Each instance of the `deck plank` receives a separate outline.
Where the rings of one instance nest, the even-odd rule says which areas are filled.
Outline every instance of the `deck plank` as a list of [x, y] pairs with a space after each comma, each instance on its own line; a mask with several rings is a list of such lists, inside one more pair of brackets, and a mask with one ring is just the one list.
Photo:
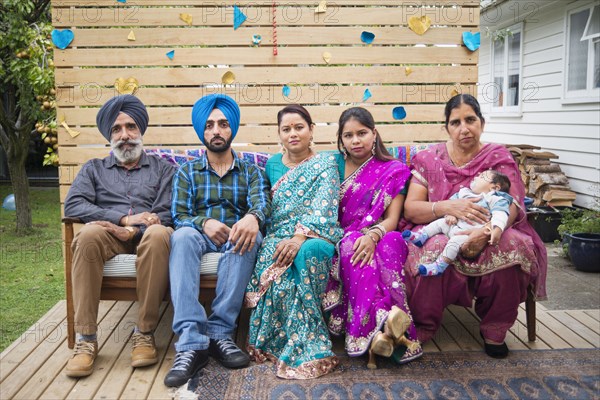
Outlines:
[[[94, 371], [92, 375], [82, 379], [78, 379], [75, 385], [67, 397], [67, 399], [81, 399], [85, 400], [90, 399], [94, 396], [117, 361], [124, 347], [128, 344], [131, 331], [133, 327], [129, 325], [129, 320], [137, 318], [137, 303], [126, 301], [119, 301], [111, 313], [108, 318], [111, 324], [104, 324], [98, 328], [99, 335], [105, 337], [103, 343], [99, 343], [99, 350], [98, 355], [94, 363]], [[126, 376], [131, 373], [125, 369], [121, 369], [121, 374]], [[119, 386], [119, 381], [110, 382], [111, 386]]]
[[[53, 332], [49, 327], [59, 325], [65, 320], [66, 315], [64, 310], [66, 306], [64, 300], [59, 302], [46, 313], [40, 320], [36, 322], [28, 329], [16, 340], [4, 350], [0, 356], [0, 360], [2, 367], [0, 370], [0, 383], [22, 362], [24, 361], [31, 352]], [[34, 340], [30, 339], [33, 334]]]
[[562, 310], [558, 311], [552, 311], [546, 312], [557, 320], [568, 329], [576, 334], [589, 343], [591, 348], [600, 346], [600, 338], [598, 335], [598, 331], [593, 331], [589, 328], [570, 315], [568, 311]]
[[[72, 352], [66, 348], [65, 308], [64, 301], [58, 303], [25, 334], [2, 353], [2, 371], [5, 378], [1, 385], [0, 398], [5, 399], [30, 399], [34, 398], [51, 399], [79, 398], [114, 399], [144, 399], [167, 400], [173, 398], [176, 389], [164, 387], [163, 380], [173, 363], [175, 337], [171, 330], [173, 311], [171, 304], [163, 303], [159, 323], [155, 333], [156, 342], [159, 349], [159, 363], [147, 368], [132, 369], [130, 365], [130, 337], [134, 322], [137, 318], [137, 304], [130, 302], [101, 302], [99, 332], [100, 353], [93, 376], [82, 379], [68, 378], [64, 373], [64, 367]], [[519, 307], [517, 320], [507, 335], [507, 343], [510, 349], [600, 348], [600, 331], [599, 310], [548, 310], [544, 307], [537, 307], [537, 322], [538, 341], [528, 343], [524, 307]], [[452, 351], [481, 351], [482, 342], [478, 334], [479, 321], [473, 310], [451, 305], [445, 312], [443, 323], [433, 340], [424, 344], [425, 352]], [[50, 326], [55, 329], [41, 329]]]

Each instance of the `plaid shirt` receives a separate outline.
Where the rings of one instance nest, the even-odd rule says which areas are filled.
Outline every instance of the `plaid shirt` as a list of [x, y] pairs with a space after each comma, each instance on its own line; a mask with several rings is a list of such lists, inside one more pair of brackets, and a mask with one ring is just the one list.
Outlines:
[[186, 227], [192, 227], [201, 232], [204, 221], [210, 218], [218, 220], [230, 227], [250, 212], [259, 219], [261, 229], [270, 213], [271, 206], [270, 193], [270, 185], [263, 171], [255, 165], [241, 159], [232, 151], [234, 158], [232, 166], [223, 177], [219, 176], [210, 165], [205, 153], [199, 158], [188, 162], [182, 165], [174, 176], [172, 191], [172, 204], [171, 211], [175, 228]]

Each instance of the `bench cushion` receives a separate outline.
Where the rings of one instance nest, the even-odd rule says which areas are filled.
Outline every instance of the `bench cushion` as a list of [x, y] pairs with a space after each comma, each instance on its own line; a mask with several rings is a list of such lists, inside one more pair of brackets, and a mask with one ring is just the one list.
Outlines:
[[[106, 262], [104, 268], [103, 276], [108, 277], [136, 277], [135, 261], [138, 257], [134, 254], [119, 254]], [[221, 256], [221, 253], [208, 253], [203, 256], [200, 265], [200, 275], [216, 275], [217, 273], [218, 262]]]

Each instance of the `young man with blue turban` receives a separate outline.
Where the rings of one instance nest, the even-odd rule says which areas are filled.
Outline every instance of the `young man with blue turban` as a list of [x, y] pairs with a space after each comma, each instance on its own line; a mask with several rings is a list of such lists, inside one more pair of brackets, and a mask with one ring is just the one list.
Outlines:
[[64, 205], [65, 216], [78, 218], [85, 224], [75, 237], [71, 247], [73, 252], [72, 277], [77, 339], [73, 356], [67, 363], [66, 374], [72, 377], [90, 376], [98, 350], [97, 337], [97, 320], [104, 265], [106, 261], [118, 254], [136, 253], [137, 291], [139, 304], [138, 319], [132, 338], [131, 366], [138, 367], [151, 365], [159, 361], [153, 335], [159, 319], [159, 308], [168, 288], [168, 263], [170, 236], [173, 231], [170, 211], [172, 178], [176, 168], [161, 158], [146, 155], [143, 151], [142, 137], [148, 125], [149, 118], [144, 104], [133, 95], [124, 95], [109, 99], [100, 110], [96, 118], [98, 129], [111, 144], [112, 154], [103, 159], [92, 159], [84, 165], [71, 186]]
[[[166, 386], [181, 386], [209, 362], [209, 354], [227, 368], [240, 368], [249, 365], [249, 356], [240, 350], [232, 339], [245, 291], [253, 270], [257, 251], [262, 241], [260, 230], [270, 212], [270, 186], [264, 173], [255, 165], [239, 158], [231, 148], [231, 144], [237, 133], [240, 121], [240, 111], [236, 102], [226, 95], [214, 94], [203, 97], [195, 103], [192, 112], [192, 122], [195, 130], [207, 150], [202, 156], [181, 166], [173, 179], [172, 214], [176, 230], [171, 238], [170, 273], [171, 296], [174, 309], [173, 330], [179, 336], [174, 363], [164, 380]], [[203, 255], [209, 252], [221, 253], [218, 266], [216, 296], [211, 305], [212, 313], [207, 319], [205, 310], [198, 300], [201, 280], [198, 266]]]

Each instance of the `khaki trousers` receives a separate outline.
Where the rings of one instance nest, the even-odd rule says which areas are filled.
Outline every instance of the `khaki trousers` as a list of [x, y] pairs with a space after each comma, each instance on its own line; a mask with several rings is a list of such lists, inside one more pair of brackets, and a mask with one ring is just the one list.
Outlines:
[[97, 333], [97, 320], [103, 274], [103, 269], [105, 262], [118, 254], [132, 254], [137, 252], [136, 268], [137, 284], [137, 295], [139, 306], [137, 326], [141, 332], [151, 332], [157, 327], [159, 308], [168, 288], [170, 239], [174, 229], [160, 225], [152, 225], [148, 227], [137, 247], [131, 241], [123, 242], [104, 230], [101, 226], [91, 224], [83, 226], [81, 230], [77, 233], [72, 244], [73, 258], [72, 276], [75, 317], [75, 332], [84, 335], [89, 335]]

